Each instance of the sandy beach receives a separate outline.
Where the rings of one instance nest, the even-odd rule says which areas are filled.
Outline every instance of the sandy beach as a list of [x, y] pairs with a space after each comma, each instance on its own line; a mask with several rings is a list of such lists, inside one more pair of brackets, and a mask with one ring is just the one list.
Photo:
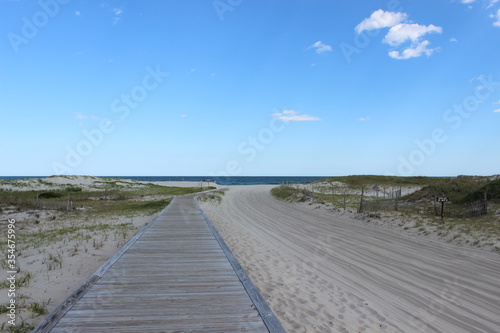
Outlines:
[[233, 186], [226, 192], [221, 202], [202, 202], [202, 207], [282, 323], [288, 332], [500, 332], [500, 283], [498, 277], [500, 270], [500, 256], [496, 253], [450, 244], [430, 238], [407, 235], [382, 225], [368, 224], [356, 219], [354, 214], [325, 210], [314, 205], [284, 203], [273, 198], [268, 191], [274, 186]]
[[[307, 203], [288, 203], [276, 200], [269, 192], [273, 185], [219, 186], [224, 192], [221, 200], [208, 196], [199, 203], [288, 332], [500, 332], [500, 283], [498, 277], [500, 270], [500, 255], [494, 252], [452, 244], [439, 239], [397, 229], [395, 223], [369, 222], [358, 217], [356, 213]], [[19, 286], [20, 299], [25, 305], [19, 317], [28, 325], [36, 325], [43, 317], [30, 309], [35, 303], [49, 313], [77, 288], [142, 227], [152, 220], [154, 215], [89, 217], [48, 210], [28, 210], [4, 209], [1, 213], [2, 221], [16, 219], [18, 234], [31, 242], [18, 246], [19, 277], [28, 277], [26, 282]], [[54, 190], [77, 186], [89, 191], [103, 192], [107, 182], [100, 178], [71, 176], [37, 180], [24, 180], [1, 186], [5, 190]], [[199, 182], [159, 182], [154, 185], [189, 187], [199, 187]], [[108, 180], [129, 189], [141, 188], [142, 183], [128, 180]], [[61, 233], [50, 242], [43, 238], [37, 241], [37, 235], [49, 235], [53, 229]], [[0, 303], [5, 304], [7, 293], [2, 293]], [[150, 200], [159, 198], [144, 197], [140, 200]], [[66, 233], [72, 230], [76, 227], [78, 232]]]

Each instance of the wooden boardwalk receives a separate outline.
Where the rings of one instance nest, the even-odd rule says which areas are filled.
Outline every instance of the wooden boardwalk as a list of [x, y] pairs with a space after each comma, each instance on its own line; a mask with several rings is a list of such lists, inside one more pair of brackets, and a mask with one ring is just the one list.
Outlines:
[[62, 304], [35, 328], [34, 332], [216, 332], [285, 332], [278, 321], [209, 221], [198, 206], [192, 195], [175, 198], [168, 207], [130, 241]]

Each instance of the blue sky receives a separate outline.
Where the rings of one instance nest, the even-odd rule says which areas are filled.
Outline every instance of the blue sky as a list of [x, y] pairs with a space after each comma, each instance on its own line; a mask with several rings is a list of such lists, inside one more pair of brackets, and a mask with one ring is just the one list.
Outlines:
[[459, 174], [500, 174], [500, 56], [500, 0], [387, 1], [365, 0], [220, 0], [110, 1], [54, 0], [0, 0], [0, 176], [70, 174], [99, 175], [173, 175], [246, 176], [257, 175], [318, 176], [360, 174], [452, 176]]

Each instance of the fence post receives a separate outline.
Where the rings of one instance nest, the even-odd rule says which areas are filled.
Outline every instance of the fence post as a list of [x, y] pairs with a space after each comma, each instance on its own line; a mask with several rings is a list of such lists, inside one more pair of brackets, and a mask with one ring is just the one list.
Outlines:
[[343, 206], [345, 212], [346, 209], [346, 190], [344, 187], [343, 200]]
[[335, 190], [332, 186], [332, 208], [336, 207], [335, 206], [334, 199], [335, 199], [334, 194], [335, 194]]
[[484, 214], [488, 214], [487, 201], [487, 194], [488, 193], [484, 192]]
[[360, 205], [359, 211], [360, 213], [363, 212], [363, 203], [364, 189], [364, 185], [361, 190]]

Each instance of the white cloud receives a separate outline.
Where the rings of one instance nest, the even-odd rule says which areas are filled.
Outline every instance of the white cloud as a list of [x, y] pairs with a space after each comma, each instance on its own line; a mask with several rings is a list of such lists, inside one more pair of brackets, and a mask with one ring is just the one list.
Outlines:
[[500, 104], [500, 100], [499, 101], [492, 103], [496, 105]]
[[495, 15], [491, 15], [492, 19], [493, 18], [497, 20], [493, 23], [493, 26], [498, 27], [500, 27], [500, 9], [498, 9], [496, 14]]
[[426, 47], [431, 43], [425, 39], [424, 41], [417, 43], [412, 44], [409, 48], [406, 49], [401, 52], [393, 50], [389, 52], [389, 57], [400, 60], [404, 60], [416, 57], [419, 57], [425, 54], [428, 57], [432, 55], [436, 49], [430, 49]]
[[[496, 19], [497, 20], [493, 22], [493, 26], [498, 27], [500, 27], [500, 9], [497, 9], [497, 13], [489, 15], [490, 18]], [[500, 2], [500, 0], [484, 0], [489, 4], [487, 5], [482, 7], [488, 10], [496, 6], [496, 4]], [[472, 10], [473, 6], [469, 4], [471, 4], [475, 2], [475, 0], [460, 0], [461, 3], [468, 5], [468, 8]]]
[[500, 113], [500, 109], [496, 109], [492, 112], [499, 113]]
[[317, 41], [317, 42], [310, 46], [308, 49], [313, 48], [315, 48], [315, 51], [320, 54], [320, 53], [332, 51], [332, 47], [329, 45], [325, 44], [321, 41]]
[[113, 8], [111, 11], [114, 13], [115, 17], [113, 17], [112, 22], [113, 24], [117, 24], [121, 19], [120, 16], [123, 12], [123, 9], [119, 8]]
[[488, 6], [486, 8], [488, 9], [492, 7], [497, 3], [500, 1], [500, 0], [490, 0]]
[[383, 41], [384, 42], [392, 46], [398, 46], [407, 41], [415, 42], [419, 41], [421, 37], [429, 33], [442, 33], [442, 28], [437, 26], [431, 25], [427, 26], [416, 24], [408, 24], [404, 23], [393, 26], [385, 37]]
[[272, 117], [279, 120], [286, 122], [295, 121], [317, 121], [321, 120], [320, 118], [316, 117], [306, 114], [301, 114], [300, 112], [293, 110], [285, 110], [283, 111], [284, 112], [271, 114]]
[[488, 79], [486, 75], [484, 74], [482, 74], [478, 76], [471, 79], [470, 82], [479, 81], [483, 81]]
[[[386, 12], [380, 9], [371, 14], [369, 18], [365, 19], [355, 27], [356, 32], [360, 33], [366, 30], [371, 30], [385, 28], [390, 28], [383, 40], [383, 42], [392, 46], [397, 47], [407, 42], [411, 42], [411, 45], [401, 50], [393, 50], [389, 52], [389, 56], [395, 59], [408, 59], [425, 55], [430, 56], [438, 49], [431, 49], [427, 46], [431, 43], [427, 40], [422, 40], [425, 35], [431, 33], [442, 33], [443, 29], [430, 23], [428, 26], [410, 22], [406, 13], [398, 12]], [[457, 42], [456, 38], [449, 41]]]
[[449, 41], [455, 43], [457, 43], [459, 41], [455, 38], [450, 38]]
[[189, 117], [185, 114], [182, 114], [180, 117], [184, 118]]
[[81, 16], [81, 12], [80, 11], [76, 11], [74, 12], [76, 16]]
[[362, 117], [357, 120], [360, 122], [365, 122], [371, 120], [371, 118], [367, 116], [368, 117]]
[[399, 12], [398, 13], [394, 12], [386, 12], [380, 9], [372, 13], [370, 17], [365, 19], [355, 27], [355, 32], [360, 33], [366, 30], [371, 30], [383, 28], [390, 27], [394, 26], [407, 19], [407, 14]]

